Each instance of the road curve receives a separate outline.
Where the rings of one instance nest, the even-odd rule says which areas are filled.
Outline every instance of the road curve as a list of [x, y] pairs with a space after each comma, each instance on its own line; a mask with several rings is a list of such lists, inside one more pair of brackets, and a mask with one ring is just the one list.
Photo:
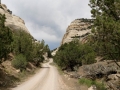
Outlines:
[[61, 88], [60, 77], [56, 68], [55, 67], [50, 65], [50, 63], [54, 60], [50, 59], [51, 60], [47, 63], [44, 63], [42, 67], [42, 69], [39, 69], [41, 70], [37, 73], [27, 81], [23, 83], [22, 84], [17, 86], [18, 87], [11, 89], [14, 90], [66, 90]]

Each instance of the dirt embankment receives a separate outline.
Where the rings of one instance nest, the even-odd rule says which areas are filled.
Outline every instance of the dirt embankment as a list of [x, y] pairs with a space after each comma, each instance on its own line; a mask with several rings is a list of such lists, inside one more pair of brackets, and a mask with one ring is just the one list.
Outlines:
[[16, 69], [11, 66], [10, 63], [12, 62], [8, 61], [6, 61], [0, 65], [0, 90], [7, 90], [7, 88], [14, 86], [14, 83], [20, 81], [20, 79], [16, 76], [14, 76], [18, 74], [17, 73]]
[[14, 87], [22, 81], [28, 77], [34, 74], [37, 69], [38, 68], [34, 68], [36, 67], [31, 63], [29, 63], [27, 68], [26, 71], [22, 72], [21, 73], [19, 69], [15, 69], [11, 64], [11, 60], [8, 60], [4, 61], [4, 62], [0, 64], [0, 90], [9, 90], [9, 88]]

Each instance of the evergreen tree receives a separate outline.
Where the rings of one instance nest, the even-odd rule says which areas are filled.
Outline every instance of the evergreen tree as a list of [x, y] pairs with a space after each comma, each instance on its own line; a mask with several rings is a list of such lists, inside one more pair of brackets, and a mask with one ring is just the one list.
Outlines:
[[84, 64], [84, 65], [86, 64], [90, 64], [95, 62], [95, 53], [93, 47], [86, 43], [87, 44], [82, 44], [75, 40], [76, 41], [68, 42], [70, 43], [65, 43], [63, 46], [62, 44], [54, 57], [54, 62], [58, 64], [62, 69], [67, 69], [74, 70], [74, 67], [78, 65], [80, 66]]
[[13, 60], [12, 59], [12, 63], [13, 67], [14, 67], [21, 70], [21, 71], [24, 70], [25, 70], [27, 64], [26, 57], [23, 56], [25, 55], [20, 54], [16, 56], [15, 56]]
[[34, 47], [32, 53], [33, 58], [33, 62], [35, 62], [35, 65], [38, 66], [39, 66], [40, 62], [43, 62], [44, 59], [43, 54], [44, 54], [43, 49], [44, 45], [42, 48], [42, 43], [41, 45], [40, 41], [36, 42], [35, 43], [34, 41], [33, 46]]
[[116, 60], [120, 60], [120, 0], [90, 0], [90, 4], [89, 4], [92, 9], [91, 11], [92, 15], [92, 16], [95, 20], [94, 19], [94, 24], [92, 29], [93, 35], [94, 33], [93, 37], [93, 41], [96, 47], [97, 49], [98, 47], [97, 53], [98, 51], [98, 55], [105, 56], [107, 58]]
[[[13, 51], [14, 55], [16, 56], [23, 55], [26, 59], [27, 62], [32, 62], [37, 66], [39, 66], [40, 62], [43, 62], [44, 59], [43, 54], [48, 51], [45, 50], [45, 43], [43, 39], [42, 42], [38, 41], [34, 41], [33, 38], [32, 36], [31, 38], [31, 35], [27, 33], [22, 30], [18, 30], [20, 31], [15, 32], [13, 36], [14, 40], [12, 44], [11, 44]], [[20, 63], [20, 59], [19, 61], [15, 60], [15, 62], [18, 62], [13, 64], [16, 64], [18, 65]]]
[[13, 36], [14, 40], [14, 41], [11, 46], [12, 46], [13, 50], [13, 53], [16, 55], [21, 54], [25, 55], [27, 60], [29, 60], [31, 56], [32, 48], [32, 37], [27, 33], [21, 30], [20, 30], [16, 32], [15, 32]]
[[51, 52], [48, 45], [45, 45], [44, 50], [44, 52], [47, 52], [49, 58], [50, 56], [51, 58]]
[[13, 40], [12, 37], [12, 31], [7, 27], [6, 27], [4, 23], [5, 23], [5, 18], [6, 20], [5, 15], [0, 14], [0, 60], [3, 58], [7, 58], [8, 53], [10, 53], [11, 49], [10, 45]]

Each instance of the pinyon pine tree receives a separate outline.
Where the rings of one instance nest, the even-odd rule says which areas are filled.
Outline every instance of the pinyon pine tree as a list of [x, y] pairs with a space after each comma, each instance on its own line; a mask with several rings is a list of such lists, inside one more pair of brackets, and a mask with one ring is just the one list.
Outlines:
[[10, 51], [11, 47], [10, 47], [12, 40], [13, 42], [12, 35], [12, 31], [7, 27], [6, 27], [4, 23], [5, 23], [5, 15], [0, 14], [0, 62], [2, 58], [6, 58], [8, 54], [9, 52], [10, 54], [11, 49]]
[[117, 61], [119, 61], [120, 59], [120, 0], [90, 0], [90, 4], [88, 5], [93, 9], [91, 10], [92, 16], [95, 19], [94, 22], [93, 26], [92, 31], [94, 35], [93, 34], [93, 39], [94, 43], [98, 49], [98, 54], [102, 56], [105, 56], [106, 58], [113, 59]]

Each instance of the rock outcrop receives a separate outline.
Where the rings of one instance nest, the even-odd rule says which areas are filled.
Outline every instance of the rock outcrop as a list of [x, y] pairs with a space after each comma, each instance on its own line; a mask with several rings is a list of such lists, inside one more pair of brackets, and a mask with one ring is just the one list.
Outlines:
[[15, 31], [20, 30], [22, 30], [28, 33], [29, 33], [28, 29], [26, 28], [24, 20], [23, 21], [20, 17], [13, 15], [12, 14], [12, 10], [11, 12], [8, 8], [7, 10], [7, 6], [3, 4], [0, 4], [0, 12], [1, 14], [5, 14], [6, 18], [5, 26], [8, 26], [11, 30]]
[[51, 55], [54, 56], [55, 56], [57, 51], [58, 51], [59, 48], [57, 48], [53, 51], [52, 51]]
[[74, 39], [76, 39], [76, 38], [81, 41], [85, 39], [85, 37], [89, 35], [91, 32], [91, 27], [93, 20], [94, 19], [77, 19], [72, 22], [71, 23], [68, 27], [65, 34], [64, 35], [64, 36], [61, 43], [62, 44], [70, 42]]
[[[81, 77], [89, 78], [93, 80], [97, 79], [101, 80], [105, 80], [103, 81], [106, 82], [106, 86], [108, 86], [108, 90], [120, 90], [120, 86], [119, 88], [120, 82], [120, 68], [111, 60], [112, 61], [107, 60], [109, 61], [99, 62], [89, 65], [85, 65], [81, 66], [78, 70], [78, 75]], [[120, 65], [120, 62], [118, 62], [119, 63]]]

